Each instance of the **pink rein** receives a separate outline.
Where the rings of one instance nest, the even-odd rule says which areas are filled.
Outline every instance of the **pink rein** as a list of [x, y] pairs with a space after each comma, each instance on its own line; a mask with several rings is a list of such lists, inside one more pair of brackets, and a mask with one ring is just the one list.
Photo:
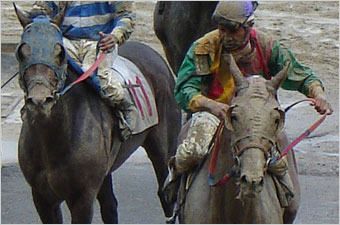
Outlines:
[[[309, 129], [308, 129], [291, 143], [278, 157], [271, 159], [273, 160], [269, 163], [272, 164], [276, 162], [276, 161], [280, 159], [284, 156], [288, 154], [289, 150], [291, 150], [295, 145], [308, 136], [323, 122], [328, 114], [327, 113], [323, 114], [321, 118], [317, 120], [314, 124], [311, 125]], [[296, 105], [302, 102], [309, 101], [315, 103], [315, 100], [310, 98], [306, 98], [306, 99], [301, 100], [294, 103], [289, 106], [285, 109], [285, 113], [286, 112], [291, 108]]]
[[60, 93], [60, 95], [61, 95], [65, 94], [68, 90], [76, 84], [86, 79], [97, 69], [100, 64], [105, 58], [107, 54], [107, 53], [102, 52], [104, 53], [101, 53], [97, 60], [94, 63], [90, 68], [79, 77], [73, 82], [63, 89]]

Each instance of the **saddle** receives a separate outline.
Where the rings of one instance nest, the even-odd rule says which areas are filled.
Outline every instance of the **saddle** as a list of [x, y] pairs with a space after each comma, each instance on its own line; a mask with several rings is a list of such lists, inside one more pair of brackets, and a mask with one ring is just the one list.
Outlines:
[[[131, 102], [133, 102], [138, 110], [136, 126], [132, 133], [132, 134], [136, 134], [140, 133], [149, 128], [159, 123], [157, 107], [156, 109], [155, 97], [152, 91], [150, 86], [142, 73], [136, 65], [127, 59], [121, 56], [114, 52], [114, 58], [112, 66], [112, 69], [121, 84], [125, 89], [125, 95], [130, 97]], [[80, 75], [85, 72], [68, 56], [68, 62], [71, 67]], [[92, 75], [88, 78], [90, 78], [93, 85], [96, 90], [99, 86], [97, 77]]]
[[112, 65], [112, 69], [122, 85], [122, 86], [126, 88], [127, 95], [130, 96], [131, 100], [135, 104], [138, 111], [138, 118], [135, 120], [137, 121], [135, 129], [132, 132], [132, 134], [137, 134], [142, 132], [152, 126], [156, 125], [159, 121], [158, 114], [155, 101], [155, 97], [150, 87], [143, 74], [135, 64], [129, 60], [121, 56], [117, 55]]

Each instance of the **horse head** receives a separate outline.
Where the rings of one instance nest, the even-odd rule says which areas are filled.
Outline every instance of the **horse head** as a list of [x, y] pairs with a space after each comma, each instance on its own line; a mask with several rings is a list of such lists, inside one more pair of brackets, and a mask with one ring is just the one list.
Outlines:
[[67, 59], [65, 50], [63, 46], [62, 37], [62, 33], [60, 29], [66, 11], [66, 7], [59, 12], [52, 20], [45, 15], [33, 15], [29, 13], [21, 11], [13, 4], [19, 21], [24, 29], [20, 42], [16, 50], [16, 56], [19, 63], [19, 69], [20, 75], [19, 80], [20, 86], [25, 93], [25, 99], [24, 114], [28, 113], [34, 117], [37, 115], [49, 116], [52, 108], [56, 102], [57, 97], [57, 93], [64, 85], [66, 79], [67, 65]]
[[288, 65], [270, 80], [266, 80], [260, 76], [256, 76], [244, 77], [235, 62], [231, 55], [225, 55], [224, 58], [230, 66], [230, 71], [234, 78], [236, 88], [236, 92], [231, 105], [227, 112], [226, 121], [226, 127], [232, 131], [231, 142], [234, 156], [237, 163], [237, 169], [240, 175], [237, 182], [240, 191], [238, 197], [240, 199], [256, 197], [263, 189], [265, 172], [273, 156], [278, 153], [277, 146], [277, 136], [284, 126], [284, 112], [280, 108], [277, 99], [277, 90], [286, 78]]

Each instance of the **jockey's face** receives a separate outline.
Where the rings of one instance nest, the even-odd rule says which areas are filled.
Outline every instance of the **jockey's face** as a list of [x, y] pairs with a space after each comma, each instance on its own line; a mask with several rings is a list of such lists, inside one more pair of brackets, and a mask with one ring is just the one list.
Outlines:
[[246, 33], [246, 29], [242, 26], [234, 27], [227, 27], [221, 24], [219, 24], [218, 27], [220, 33], [220, 37], [222, 41], [223, 48], [224, 48], [228, 51], [233, 51], [238, 49], [243, 46], [245, 39]]

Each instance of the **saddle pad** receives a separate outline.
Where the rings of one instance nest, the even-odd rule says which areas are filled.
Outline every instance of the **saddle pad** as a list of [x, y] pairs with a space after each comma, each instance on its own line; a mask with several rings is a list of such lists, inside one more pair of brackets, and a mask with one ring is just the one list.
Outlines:
[[159, 122], [157, 109], [154, 96], [149, 85], [144, 76], [136, 65], [127, 59], [123, 57], [118, 55], [115, 59], [113, 63], [112, 68], [117, 76], [122, 85], [138, 85], [138, 87], [124, 88], [124, 94], [128, 94], [138, 110], [138, 116], [136, 126], [132, 133], [137, 134], [145, 130], [150, 127], [155, 125]]

